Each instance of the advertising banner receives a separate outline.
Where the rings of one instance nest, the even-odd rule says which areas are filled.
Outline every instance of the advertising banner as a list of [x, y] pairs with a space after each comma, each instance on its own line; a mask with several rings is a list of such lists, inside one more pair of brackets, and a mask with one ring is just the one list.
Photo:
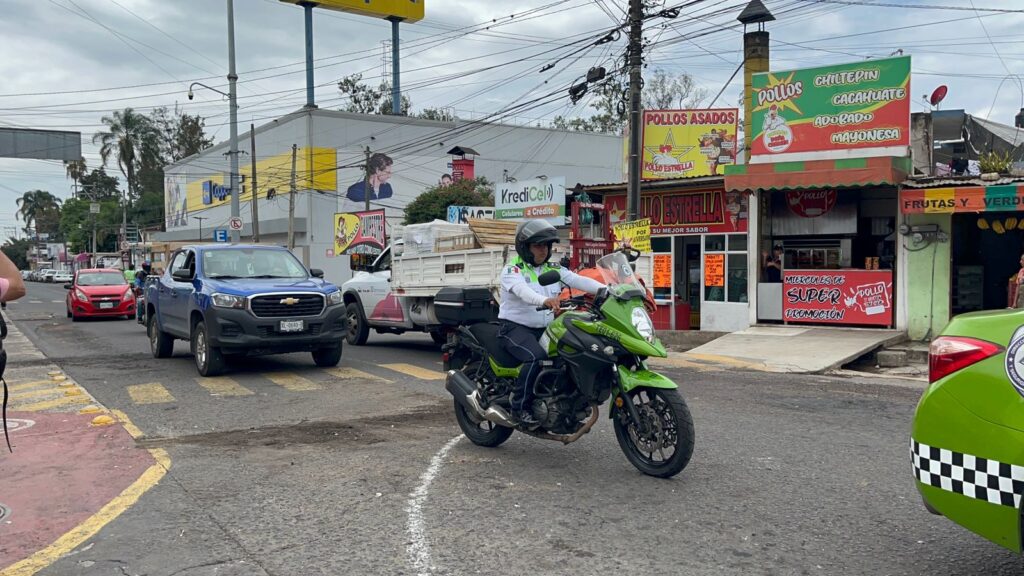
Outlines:
[[704, 279], [704, 285], [707, 287], [725, 287], [725, 277], [724, 273], [725, 265], [725, 254], [705, 254]]
[[630, 247], [641, 252], [651, 252], [651, 238], [650, 219], [645, 218], [630, 222], [625, 222], [614, 225], [613, 230], [618, 246], [622, 246], [624, 242], [628, 242]]
[[188, 212], [186, 198], [186, 175], [170, 174], [165, 176], [165, 226], [168, 230], [176, 228], [184, 227], [188, 225]]
[[370, 212], [341, 213], [335, 214], [334, 255], [353, 254], [368, 254], [373, 255], [381, 253], [385, 247], [385, 210], [375, 210]]
[[734, 164], [737, 147], [737, 126], [739, 113], [737, 109], [707, 109], [703, 110], [644, 110], [642, 117], [642, 179], [662, 179], [714, 175], [719, 174], [721, 166]]
[[561, 226], [565, 224], [565, 205], [566, 197], [564, 177], [550, 177], [548, 178], [498, 184], [495, 196], [495, 219], [545, 219], [554, 226]]
[[900, 194], [900, 208], [902, 214], [972, 212], [1024, 211], [1024, 185], [1000, 185], [984, 187], [980, 186], [918, 190], [903, 190]]
[[797, 270], [783, 272], [783, 320], [790, 323], [822, 323], [856, 325], [889, 326], [893, 323], [892, 270]]
[[[711, 191], [697, 191], [675, 192], [642, 195], [640, 205], [640, 216], [651, 221], [651, 236], [712, 233], [743, 233], [747, 232], [748, 200], [745, 194], [738, 192], [724, 192], [720, 190]], [[606, 196], [605, 203], [609, 210], [610, 220], [613, 225], [624, 220], [626, 204], [625, 195]]]
[[467, 224], [469, 218], [482, 219], [494, 219], [495, 208], [491, 206], [449, 206], [447, 213], [447, 221], [451, 223], [462, 224]]
[[910, 83], [911, 59], [907, 56], [814, 68], [753, 74], [750, 96], [752, 107], [751, 163], [890, 155], [906, 157], [910, 139]]
[[672, 284], [672, 256], [669, 254], [656, 254], [654, 257], [654, 264], [653, 283], [655, 288], [671, 288]]

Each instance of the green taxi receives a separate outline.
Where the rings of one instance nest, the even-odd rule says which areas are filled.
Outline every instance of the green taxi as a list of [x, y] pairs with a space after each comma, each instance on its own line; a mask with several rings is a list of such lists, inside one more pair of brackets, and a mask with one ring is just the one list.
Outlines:
[[1024, 311], [1009, 310], [972, 313], [955, 317], [931, 344], [929, 358], [929, 385], [918, 404], [913, 422], [910, 452], [916, 484], [927, 508], [1002, 546], [1017, 552], [1021, 552], [1021, 498], [1024, 493]]

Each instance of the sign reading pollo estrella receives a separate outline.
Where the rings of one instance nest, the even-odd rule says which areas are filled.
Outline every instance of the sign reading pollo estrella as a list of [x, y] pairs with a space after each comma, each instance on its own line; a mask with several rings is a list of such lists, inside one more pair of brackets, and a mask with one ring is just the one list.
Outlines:
[[643, 112], [642, 151], [642, 179], [661, 179], [713, 175], [718, 174], [720, 166], [735, 163], [738, 109], [707, 109], [703, 110], [647, 110]]
[[752, 80], [752, 116], [751, 163], [763, 162], [839, 158], [854, 156], [907, 156], [910, 139], [910, 56], [823, 67], [754, 74]]

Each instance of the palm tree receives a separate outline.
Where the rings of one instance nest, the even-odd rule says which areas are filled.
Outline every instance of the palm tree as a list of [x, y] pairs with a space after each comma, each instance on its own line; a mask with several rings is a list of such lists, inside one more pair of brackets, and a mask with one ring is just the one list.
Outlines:
[[148, 162], [152, 165], [158, 164], [158, 160], [150, 156], [158, 153], [159, 147], [157, 142], [158, 132], [148, 117], [135, 113], [130, 107], [122, 111], [114, 111], [112, 116], [106, 116], [101, 119], [109, 130], [96, 132], [93, 137], [93, 143], [101, 143], [100, 153], [104, 167], [116, 150], [117, 164], [127, 180], [130, 198], [137, 198], [137, 169]]
[[88, 173], [85, 158], [79, 158], [81, 159], [70, 161], [65, 161], [64, 163], [67, 175], [68, 178], [72, 179], [75, 185], [74, 197], [77, 197], [79, 183], [82, 177]]
[[38, 217], [50, 211], [59, 211], [61, 200], [47, 191], [39, 190], [27, 191], [19, 198], [16, 201], [18, 207], [17, 216], [26, 223], [26, 228], [32, 228], [36, 224]]

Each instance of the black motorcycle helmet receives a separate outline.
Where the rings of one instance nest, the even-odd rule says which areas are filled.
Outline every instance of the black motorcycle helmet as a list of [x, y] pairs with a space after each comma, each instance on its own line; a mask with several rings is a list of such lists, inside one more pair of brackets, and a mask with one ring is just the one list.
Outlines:
[[530, 244], [538, 244], [543, 243], [548, 245], [549, 249], [548, 260], [551, 255], [550, 247], [552, 243], [559, 242], [557, 230], [544, 219], [522, 221], [516, 228], [515, 241], [515, 249], [522, 260], [532, 266], [541, 265], [545, 262], [534, 262], [533, 254], [529, 248]]

